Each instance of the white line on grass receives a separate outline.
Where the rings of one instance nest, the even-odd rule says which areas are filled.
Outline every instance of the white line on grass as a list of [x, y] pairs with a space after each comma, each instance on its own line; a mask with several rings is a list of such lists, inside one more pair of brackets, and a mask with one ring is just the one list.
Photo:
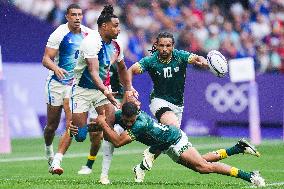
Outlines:
[[[284, 182], [276, 182], [272, 183], [268, 183], [265, 185], [266, 187], [271, 186], [280, 186], [284, 185]], [[247, 186], [249, 187], [244, 187], [247, 188], [258, 188], [255, 186]]]
[[[1, 163], [8, 162], [29, 161], [42, 160], [46, 160], [46, 158], [42, 156], [34, 156], [30, 157], [22, 157], [14, 158], [0, 159], [0, 161]], [[218, 144], [211, 144], [193, 145], [199, 150], [200, 150], [216, 148], [224, 147], [232, 145], [232, 143], [220, 143]], [[143, 148], [139, 149], [131, 150], [116, 150], [114, 151], [114, 155], [119, 155], [138, 154], [142, 154], [145, 149]], [[64, 158], [70, 158], [85, 157], [89, 154], [86, 153], [72, 153], [64, 155]], [[100, 156], [103, 154], [100, 152], [99, 151], [98, 156]]]

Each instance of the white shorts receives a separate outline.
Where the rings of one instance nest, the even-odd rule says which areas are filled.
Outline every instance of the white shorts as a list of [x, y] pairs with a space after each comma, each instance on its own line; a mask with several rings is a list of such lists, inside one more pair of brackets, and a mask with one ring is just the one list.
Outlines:
[[182, 130], [181, 133], [182, 131], [182, 136], [178, 143], [174, 145], [172, 145], [166, 150], [162, 152], [166, 154], [174, 161], [177, 162], [179, 159], [181, 154], [186, 151], [189, 147], [192, 147], [192, 144], [188, 141], [188, 137], [186, 135]]
[[100, 90], [94, 89], [88, 89], [80, 87], [76, 85], [74, 85], [72, 89], [72, 95], [71, 99], [72, 109], [72, 113], [79, 113], [88, 112], [91, 108], [92, 107], [96, 108], [103, 105], [107, 104], [111, 103], [110, 102], [107, 98]]
[[48, 78], [46, 82], [45, 89], [46, 103], [49, 104], [53, 106], [59, 106], [63, 105], [63, 102], [64, 98], [70, 98], [72, 86], [68, 85], [64, 85], [61, 83], [51, 78]]
[[184, 107], [182, 106], [178, 106], [171, 103], [163, 99], [159, 98], [153, 98], [151, 101], [150, 105], [149, 105], [151, 113], [155, 116], [157, 111], [164, 107], [168, 107], [169, 108], [174, 112], [177, 117], [179, 122], [179, 127], [181, 124], [182, 116]]

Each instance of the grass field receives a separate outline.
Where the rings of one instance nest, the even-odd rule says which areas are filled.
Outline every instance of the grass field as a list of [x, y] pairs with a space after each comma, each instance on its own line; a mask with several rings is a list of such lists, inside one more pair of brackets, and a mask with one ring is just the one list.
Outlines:
[[[139, 185], [134, 182], [134, 176], [132, 172], [132, 167], [141, 161], [143, 151], [145, 146], [137, 143], [133, 143], [127, 146], [115, 150], [114, 156], [110, 173], [111, 185], [103, 186], [98, 183], [101, 166], [101, 154], [100, 152], [94, 165], [92, 174], [87, 176], [77, 175], [77, 171], [85, 164], [88, 153], [89, 146], [89, 142], [79, 143], [73, 142], [68, 152], [64, 158], [62, 165], [64, 169], [64, 174], [60, 176], [48, 174], [48, 170], [47, 162], [44, 158], [44, 150], [43, 139], [17, 139], [12, 141], [13, 153], [6, 155], [0, 154], [0, 188], [23, 188], [27, 189], [38, 188], [60, 188], [69, 189], [78, 188], [82, 189], [87, 188], [122, 188], [139, 188], [143, 189], [154, 188], [193, 188], [201, 189], [206, 188], [251, 188], [250, 183], [231, 177], [213, 174], [207, 175], [201, 175], [172, 162], [171, 159], [164, 155], [157, 159], [151, 172], [147, 172], [144, 183]], [[279, 140], [270, 141], [265, 141], [258, 148], [262, 155], [258, 158], [253, 156], [245, 155], [238, 155], [222, 161], [245, 170], [260, 170], [267, 183], [267, 188], [284, 188], [284, 142]], [[197, 149], [202, 153], [223, 147], [228, 147], [236, 143], [237, 139], [228, 139], [208, 137], [202, 137], [200, 138], [190, 138], [190, 140]], [[54, 144], [55, 149], [57, 149], [58, 138], [56, 138]]]

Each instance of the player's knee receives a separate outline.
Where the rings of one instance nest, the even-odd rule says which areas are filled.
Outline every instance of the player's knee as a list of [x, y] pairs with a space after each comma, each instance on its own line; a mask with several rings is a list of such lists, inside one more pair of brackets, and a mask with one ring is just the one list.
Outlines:
[[86, 138], [88, 131], [88, 129], [86, 125], [85, 126], [80, 128], [79, 126], [77, 135], [75, 135], [75, 140], [78, 142], [83, 142]]
[[212, 172], [212, 165], [211, 167], [210, 163], [206, 162], [207, 163], [201, 163], [195, 166], [195, 170], [201, 174], [208, 174]]
[[47, 133], [54, 133], [56, 130], [58, 128], [53, 125], [49, 124], [50, 125], [46, 125], [44, 129], [44, 132]]

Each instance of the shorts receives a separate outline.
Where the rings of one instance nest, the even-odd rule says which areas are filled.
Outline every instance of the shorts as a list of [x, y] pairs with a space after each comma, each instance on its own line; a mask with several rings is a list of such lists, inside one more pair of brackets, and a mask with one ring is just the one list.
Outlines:
[[192, 144], [188, 141], [188, 137], [186, 135], [182, 130], [181, 133], [182, 131], [182, 136], [180, 140], [175, 145], [171, 145], [167, 150], [163, 151], [163, 153], [167, 154], [172, 160], [176, 162], [180, 159], [180, 155], [191, 147], [192, 147]]
[[163, 99], [159, 98], [153, 98], [151, 101], [150, 105], [149, 105], [151, 113], [155, 116], [157, 111], [164, 107], [168, 107], [169, 108], [174, 112], [177, 117], [179, 122], [179, 127], [181, 124], [182, 116], [184, 107], [182, 106], [178, 106], [171, 103]]
[[63, 105], [63, 102], [64, 98], [70, 98], [72, 86], [68, 85], [64, 85], [61, 83], [51, 78], [49, 79], [47, 79], [45, 87], [45, 89], [46, 103], [51, 105], [54, 106], [59, 106]]
[[80, 87], [76, 85], [75, 84], [72, 88], [72, 95], [71, 99], [72, 109], [72, 113], [79, 113], [88, 112], [91, 108], [92, 107], [96, 108], [103, 105], [107, 104], [111, 103], [110, 102], [107, 98], [100, 90], [94, 89], [89, 89]]

